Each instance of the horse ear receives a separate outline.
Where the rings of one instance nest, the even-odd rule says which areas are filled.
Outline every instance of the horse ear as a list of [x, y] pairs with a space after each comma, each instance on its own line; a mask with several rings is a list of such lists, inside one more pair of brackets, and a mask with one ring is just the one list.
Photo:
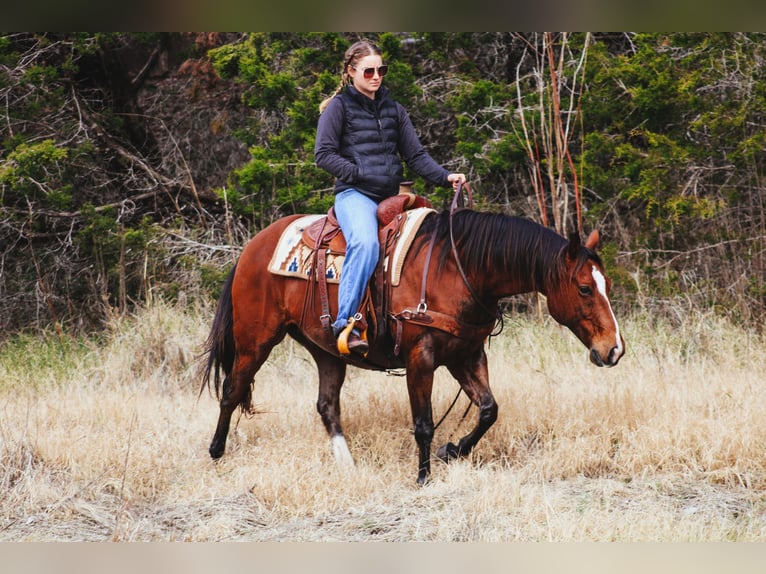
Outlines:
[[569, 259], [573, 260], [577, 259], [580, 250], [581, 244], [579, 233], [576, 231], [572, 231], [569, 235], [569, 242], [568, 246], [567, 253]]
[[588, 237], [585, 244], [585, 247], [591, 250], [595, 251], [599, 243], [600, 239], [600, 235], [598, 230], [593, 230]]

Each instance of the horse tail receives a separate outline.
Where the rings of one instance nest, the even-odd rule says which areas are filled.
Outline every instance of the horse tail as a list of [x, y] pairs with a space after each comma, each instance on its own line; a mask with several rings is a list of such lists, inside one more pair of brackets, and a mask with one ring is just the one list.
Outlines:
[[210, 333], [206, 341], [204, 354], [208, 354], [207, 365], [203, 370], [203, 380], [200, 394], [205, 387], [210, 388], [211, 373], [214, 373], [213, 380], [216, 396], [220, 399], [221, 385], [221, 378], [220, 374], [221, 368], [228, 377], [233, 367], [235, 352], [235, 345], [233, 327], [232, 286], [237, 265], [235, 265], [228, 276], [219, 299]]

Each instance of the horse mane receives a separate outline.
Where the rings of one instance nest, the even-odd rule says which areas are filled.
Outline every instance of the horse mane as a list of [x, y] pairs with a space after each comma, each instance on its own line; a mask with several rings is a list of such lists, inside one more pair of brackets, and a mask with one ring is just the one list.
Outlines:
[[[559, 280], [563, 271], [565, 258], [560, 256], [568, 244], [568, 240], [552, 230], [531, 220], [522, 217], [464, 209], [455, 212], [452, 218], [452, 232], [461, 264], [468, 275], [480, 273], [487, 269], [501, 269], [532, 277], [535, 290], [543, 290], [547, 286]], [[450, 233], [450, 211], [443, 211], [426, 219], [420, 229], [418, 245], [426, 245], [436, 228], [436, 243], [448, 246], [440, 251], [437, 260], [438, 269], [442, 270], [452, 255]], [[582, 246], [575, 271], [591, 259], [601, 265], [600, 257], [593, 251]]]

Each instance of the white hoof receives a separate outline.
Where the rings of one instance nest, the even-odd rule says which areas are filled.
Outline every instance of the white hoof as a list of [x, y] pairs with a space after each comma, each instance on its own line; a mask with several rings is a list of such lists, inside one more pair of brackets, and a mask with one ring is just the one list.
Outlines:
[[342, 467], [353, 467], [354, 463], [353, 458], [348, 447], [345, 437], [341, 435], [335, 435], [331, 440], [333, 452], [337, 464]]

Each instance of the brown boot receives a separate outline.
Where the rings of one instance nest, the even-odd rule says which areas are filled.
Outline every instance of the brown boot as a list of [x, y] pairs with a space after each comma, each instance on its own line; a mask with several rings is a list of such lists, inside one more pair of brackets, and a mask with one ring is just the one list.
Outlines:
[[350, 351], [357, 354], [364, 356], [368, 353], [369, 349], [369, 345], [367, 340], [363, 339], [357, 329], [353, 329], [349, 335], [347, 341], [347, 346]]
[[338, 350], [341, 355], [347, 355], [353, 352], [358, 355], [365, 356], [369, 350], [369, 344], [366, 339], [361, 333], [359, 329], [354, 328], [355, 319], [351, 318], [345, 328], [336, 335], [337, 341], [337, 346]]

